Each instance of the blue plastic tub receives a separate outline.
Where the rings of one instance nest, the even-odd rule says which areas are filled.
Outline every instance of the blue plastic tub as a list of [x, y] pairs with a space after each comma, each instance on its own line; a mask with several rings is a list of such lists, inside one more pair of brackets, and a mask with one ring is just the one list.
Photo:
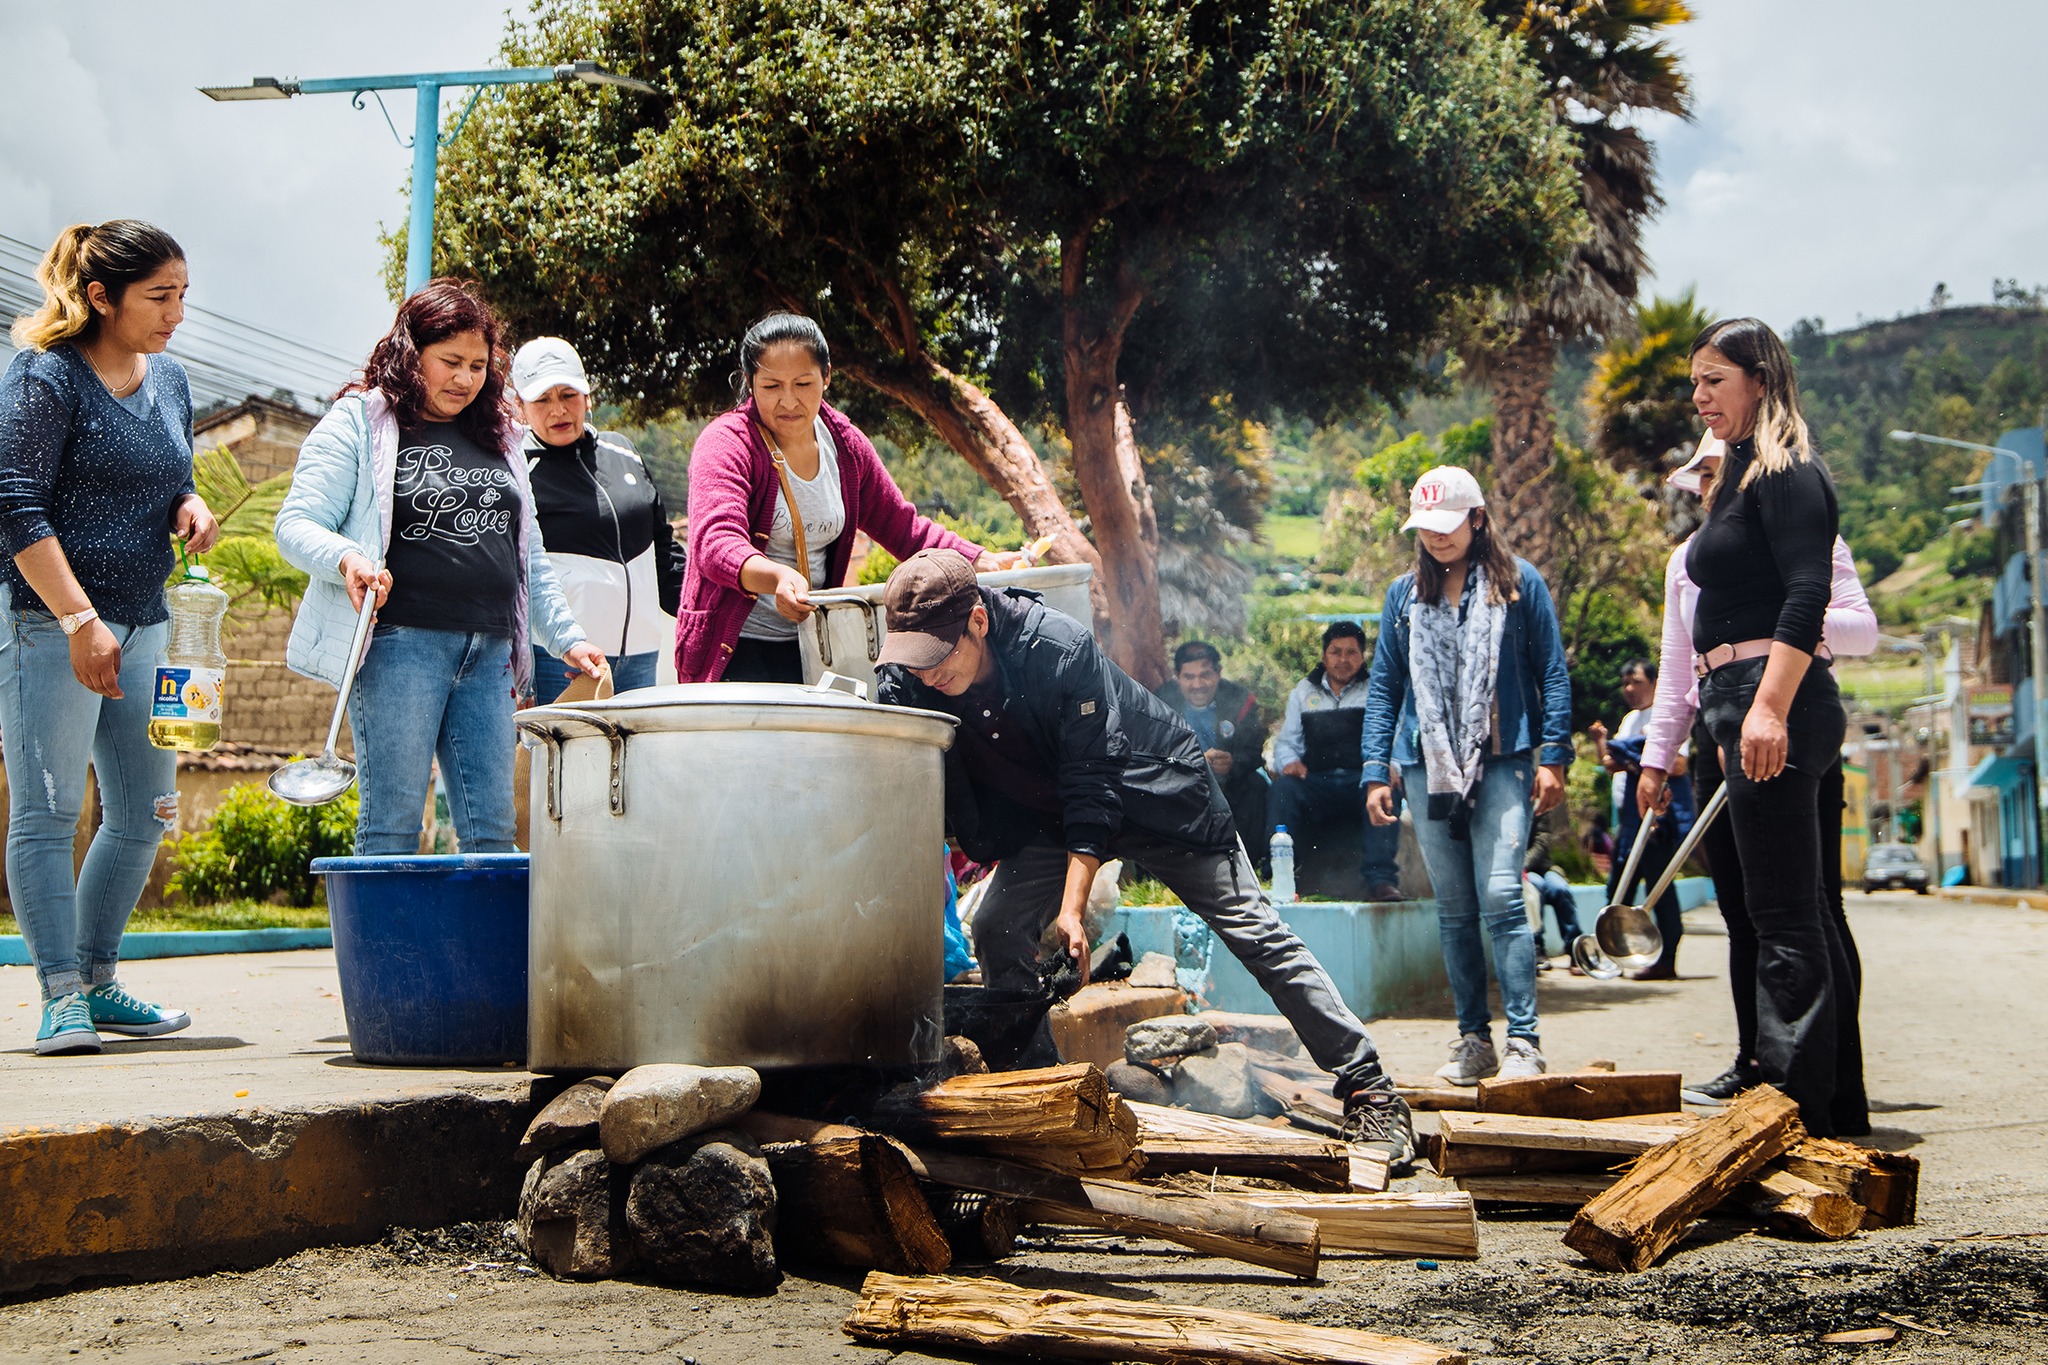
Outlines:
[[524, 853], [443, 856], [377, 856], [315, 859], [311, 871], [324, 877], [351, 1051], [362, 1062], [407, 1066], [523, 1064], [526, 1057], [529, 859]]

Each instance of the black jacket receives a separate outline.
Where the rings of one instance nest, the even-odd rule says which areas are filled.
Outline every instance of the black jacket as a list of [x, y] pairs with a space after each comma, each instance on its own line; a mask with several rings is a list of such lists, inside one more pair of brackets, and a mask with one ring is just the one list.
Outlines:
[[639, 456], [622, 436], [586, 427], [578, 441], [564, 447], [548, 447], [529, 431], [523, 442], [543, 544], [571, 606], [591, 642], [613, 657], [667, 646], [673, 634], [657, 613], [676, 614], [683, 574], [684, 548], [674, 537], [662, 499]]
[[[1086, 626], [1044, 606], [1035, 592], [981, 588], [990, 621], [990, 634], [1010, 710], [1055, 779], [1063, 807], [1056, 830], [1040, 812], [1020, 806], [967, 771], [957, 747], [947, 752], [946, 771], [947, 830], [976, 861], [995, 861], [1048, 837], [1076, 853], [1107, 859], [1125, 827], [1211, 851], [1228, 851], [1238, 838], [1227, 802], [1190, 727], [1167, 706], [1104, 656]], [[899, 665], [879, 669], [878, 699], [888, 704], [939, 710], [938, 696]]]
[[[1264, 779], [1260, 776], [1267, 731], [1257, 699], [1245, 686], [1227, 679], [1221, 679], [1213, 703], [1220, 732], [1218, 746], [1232, 756], [1231, 775], [1223, 781], [1226, 790]], [[1157, 695], [1177, 715], [1184, 717], [1186, 702], [1177, 680], [1169, 678], [1158, 688]]]

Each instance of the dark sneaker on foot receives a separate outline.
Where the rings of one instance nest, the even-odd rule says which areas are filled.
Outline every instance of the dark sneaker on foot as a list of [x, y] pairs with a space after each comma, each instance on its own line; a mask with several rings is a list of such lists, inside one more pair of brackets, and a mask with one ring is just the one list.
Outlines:
[[1753, 1062], [1739, 1059], [1722, 1074], [1707, 1082], [1685, 1087], [1681, 1097], [1684, 1102], [1695, 1104], [1722, 1104], [1739, 1094], [1762, 1083], [1760, 1068]]
[[100, 1053], [104, 1047], [95, 1029], [83, 993], [74, 992], [45, 1002], [35, 1045], [37, 1055], [66, 1055]]
[[1391, 1089], [1368, 1088], [1354, 1092], [1345, 1102], [1344, 1138], [1348, 1141], [1386, 1153], [1390, 1171], [1398, 1173], [1412, 1166], [1416, 1150], [1412, 1118], [1406, 1102]]
[[130, 1036], [147, 1037], [175, 1032], [189, 1027], [191, 1020], [188, 1013], [139, 1000], [117, 982], [109, 982], [94, 987], [84, 994], [93, 1025], [100, 1031]]

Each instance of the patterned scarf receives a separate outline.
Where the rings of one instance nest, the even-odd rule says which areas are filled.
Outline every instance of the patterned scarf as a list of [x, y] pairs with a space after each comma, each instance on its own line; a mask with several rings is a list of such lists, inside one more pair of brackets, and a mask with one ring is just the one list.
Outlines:
[[1483, 565], [1472, 564], [1463, 593], [1464, 615], [1447, 600], [1431, 606], [1417, 597], [1410, 603], [1410, 679], [1414, 694], [1428, 794], [1428, 819], [1450, 819], [1453, 838], [1467, 838], [1472, 794], [1477, 785], [1491, 737], [1500, 642], [1506, 618], [1506, 605], [1491, 601]]

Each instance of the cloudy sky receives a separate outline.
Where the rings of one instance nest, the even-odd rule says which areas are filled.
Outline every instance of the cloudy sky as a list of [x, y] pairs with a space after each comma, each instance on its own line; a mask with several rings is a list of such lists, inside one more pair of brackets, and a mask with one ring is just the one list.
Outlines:
[[[2048, 102], [2034, 65], [2048, 45], [2048, 5], [2036, 0], [1969, 0], [1934, 8], [1915, 0], [1694, 0], [1700, 17], [1677, 34], [1697, 87], [1697, 120], [1656, 126], [1669, 205], [1648, 236], [1661, 291], [1694, 286], [1710, 310], [1760, 315], [1781, 326], [1816, 314], [1836, 328], [1922, 306], [1938, 280], [1960, 301], [1988, 301], [1993, 276], [2048, 283]], [[355, 111], [343, 95], [219, 105], [195, 93], [199, 84], [239, 84], [254, 76], [335, 76], [488, 65], [507, 18], [502, 4], [356, 0], [344, 5], [245, 0], [92, 0], [88, 3], [0, 0], [0, 43], [9, 74], [0, 91], [0, 234], [42, 247], [67, 222], [139, 215], [170, 228], [190, 254], [195, 303], [346, 356], [359, 356], [389, 320], [376, 235], [402, 222], [409, 161], [374, 106]], [[400, 129], [411, 128], [411, 95], [386, 96]]]

